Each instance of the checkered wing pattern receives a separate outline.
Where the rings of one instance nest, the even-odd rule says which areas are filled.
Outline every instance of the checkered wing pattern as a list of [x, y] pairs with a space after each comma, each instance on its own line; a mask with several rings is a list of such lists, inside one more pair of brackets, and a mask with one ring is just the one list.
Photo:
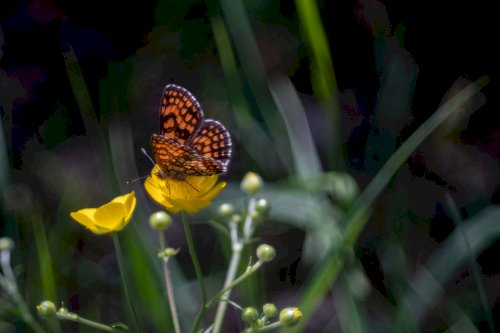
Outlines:
[[223, 172], [223, 167], [221, 163], [217, 161], [198, 154], [191, 148], [185, 145], [180, 144], [168, 138], [166, 138], [160, 135], [153, 134], [151, 138], [151, 145], [153, 153], [159, 166], [162, 171], [164, 176], [180, 179], [190, 175], [200, 176], [217, 174]]
[[153, 154], [161, 170], [161, 175], [181, 180], [188, 176], [202, 176], [225, 173], [232, 153], [230, 135], [224, 126], [215, 120], [205, 119], [201, 106], [193, 95], [184, 88], [170, 83], [165, 87], [160, 109], [160, 135], [153, 134], [150, 141]]
[[180, 144], [185, 144], [197, 132], [203, 121], [204, 115], [201, 107], [197, 100], [189, 91], [182, 87], [172, 84], [170, 84], [165, 87], [160, 109], [160, 134], [167, 138], [169, 138]]
[[195, 135], [191, 145], [193, 149], [205, 157], [218, 161], [222, 164], [223, 170], [222, 172], [225, 172], [230, 160], [232, 152], [232, 142], [229, 133], [223, 125], [217, 121], [209, 119], [207, 119], [202, 125], [198, 133]]

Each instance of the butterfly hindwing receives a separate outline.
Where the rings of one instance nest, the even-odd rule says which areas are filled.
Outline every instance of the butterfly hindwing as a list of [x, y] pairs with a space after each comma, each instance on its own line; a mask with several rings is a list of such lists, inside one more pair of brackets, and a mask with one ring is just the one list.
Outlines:
[[167, 138], [169, 138], [180, 144], [185, 144], [197, 132], [203, 121], [204, 115], [201, 107], [197, 100], [189, 91], [182, 87], [172, 84], [168, 84], [165, 88], [160, 108], [160, 134]]
[[197, 133], [193, 138], [190, 146], [201, 155], [218, 161], [222, 164], [223, 168], [222, 172], [225, 172], [232, 153], [232, 142], [229, 133], [223, 125], [217, 121], [211, 119], [206, 119]]
[[180, 179], [188, 175], [201, 176], [217, 174], [223, 172], [223, 165], [217, 161], [200, 155], [189, 147], [185, 145], [179, 144], [168, 138], [159, 135], [153, 134], [151, 138], [151, 143], [152, 151], [157, 163], [164, 174], [167, 176]]

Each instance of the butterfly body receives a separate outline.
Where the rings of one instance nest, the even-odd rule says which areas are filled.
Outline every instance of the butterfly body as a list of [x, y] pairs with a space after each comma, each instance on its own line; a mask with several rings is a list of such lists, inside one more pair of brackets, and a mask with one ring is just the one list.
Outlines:
[[210, 119], [205, 119], [201, 106], [193, 95], [185, 88], [169, 83], [165, 88], [160, 108], [160, 134], [152, 134], [150, 141], [152, 151], [156, 161], [161, 170], [161, 176], [168, 177], [178, 180], [183, 180], [188, 176], [207, 176], [226, 172], [232, 152], [232, 142], [228, 131], [220, 122]]

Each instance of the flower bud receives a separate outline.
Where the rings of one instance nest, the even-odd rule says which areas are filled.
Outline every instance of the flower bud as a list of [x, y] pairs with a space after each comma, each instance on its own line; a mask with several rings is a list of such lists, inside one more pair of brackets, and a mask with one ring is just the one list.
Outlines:
[[243, 192], [244, 192], [251, 195], [256, 193], [257, 192], [261, 189], [263, 185], [263, 181], [261, 177], [256, 173], [252, 172], [247, 172], [243, 178], [242, 182], [241, 182], [240, 186]]
[[236, 214], [233, 214], [231, 217], [231, 223], [239, 224], [240, 223], [242, 219], [240, 215]]
[[267, 303], [263, 305], [263, 311], [264, 315], [268, 318], [272, 318], [276, 316], [277, 314], [277, 309], [275, 305], [271, 303]]
[[288, 308], [284, 308], [280, 313], [279, 319], [280, 317], [280, 323], [285, 327], [291, 327], [297, 324], [300, 320], [302, 316], [301, 312], [298, 308], [292, 307]]
[[169, 214], [163, 211], [159, 211], [152, 214], [151, 215], [149, 219], [150, 226], [156, 231], [163, 231], [167, 229], [171, 224], [172, 223], [172, 219]]
[[224, 203], [219, 206], [218, 212], [221, 217], [226, 218], [230, 217], [234, 212], [234, 207], [232, 204], [228, 203]]
[[264, 217], [268, 215], [270, 209], [270, 205], [267, 199], [263, 198], [261, 198], [257, 200], [256, 204], [255, 209], [259, 214], [262, 217]]
[[268, 262], [274, 259], [276, 255], [275, 249], [271, 245], [265, 244], [261, 244], [257, 249], [256, 253], [259, 260], [263, 262]]
[[53, 316], [56, 314], [57, 310], [55, 305], [53, 302], [49, 301], [45, 300], [47, 301], [44, 301], [38, 305], [37, 306], [37, 310], [40, 316], [44, 318], [48, 318]]
[[248, 307], [244, 309], [242, 313], [242, 318], [245, 322], [249, 323], [253, 323], [254, 322], [258, 319], [259, 315], [258, 310], [253, 307]]
[[11, 251], [14, 249], [15, 245], [13, 240], [7, 237], [1, 237], [0, 240], [0, 251]]

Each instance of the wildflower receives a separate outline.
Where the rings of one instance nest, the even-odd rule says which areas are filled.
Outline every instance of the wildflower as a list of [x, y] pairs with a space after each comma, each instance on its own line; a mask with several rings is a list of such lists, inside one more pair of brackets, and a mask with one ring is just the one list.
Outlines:
[[136, 205], [135, 191], [129, 193], [115, 198], [110, 202], [98, 208], [85, 208], [69, 214], [73, 219], [87, 228], [92, 232], [99, 235], [118, 231], [122, 230], [129, 222]]
[[163, 177], [159, 175], [160, 168], [156, 164], [150, 175], [146, 180], [144, 184], [146, 190], [153, 199], [162, 205], [168, 210], [173, 213], [181, 211], [185, 211], [189, 213], [195, 213], [202, 208], [209, 206], [213, 198], [226, 186], [226, 182], [217, 183], [218, 175], [204, 176], [188, 176], [183, 180], [178, 180], [168, 177]]

